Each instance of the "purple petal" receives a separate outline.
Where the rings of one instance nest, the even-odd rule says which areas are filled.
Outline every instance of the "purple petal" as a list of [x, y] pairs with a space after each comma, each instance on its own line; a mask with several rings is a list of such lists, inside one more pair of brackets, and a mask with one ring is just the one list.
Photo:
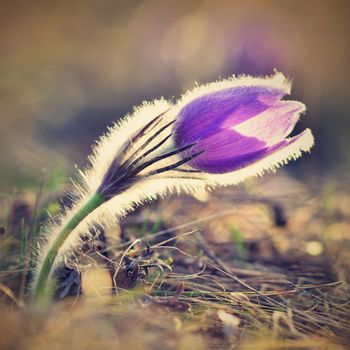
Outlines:
[[[270, 155], [295, 142], [304, 135], [304, 131], [293, 138], [281, 140], [279, 143], [269, 146], [256, 139], [246, 137], [241, 135], [236, 137], [240, 139], [237, 143], [239, 148], [234, 150], [231, 149], [231, 153], [225, 153], [228, 147], [224, 147], [224, 150], [221, 155], [217, 154], [216, 157], [213, 153], [209, 154], [205, 153], [201, 156], [193, 160], [190, 165], [197, 169], [210, 173], [218, 173], [216, 174], [231, 172], [248, 166], [253, 163], [258, 161]], [[256, 150], [248, 152], [249, 147]]]
[[177, 136], [175, 136], [176, 142], [179, 146], [198, 141], [198, 139], [212, 135], [218, 132], [223, 124], [228, 125], [232, 127], [245, 121], [265, 111], [278, 102], [287, 92], [280, 89], [256, 86], [234, 87], [206, 94], [193, 100], [184, 106], [180, 111], [178, 116], [179, 120], [176, 126], [176, 130]]
[[188, 164], [197, 169], [211, 173], [221, 174], [243, 168], [263, 158], [275, 150], [291, 142], [285, 139], [291, 132], [299, 119], [300, 114], [305, 110], [305, 105], [296, 101], [284, 101], [280, 99], [289, 91], [284, 84], [267, 86], [257, 84], [255, 85], [236, 86], [203, 93], [200, 97], [186, 99], [178, 113], [177, 121], [174, 126], [175, 132], [174, 138], [176, 147], [180, 147], [195, 143], [194, 147], [186, 153], [190, 155], [194, 153], [205, 151], [192, 160]]
[[194, 159], [189, 163], [192, 167], [211, 173], [223, 173], [235, 170], [262, 157], [268, 147], [266, 143], [259, 140], [253, 137], [247, 137], [238, 133], [233, 130], [224, 130], [199, 141], [192, 151], [193, 152], [201, 150], [205, 150], [205, 152], [198, 157]]
[[260, 159], [268, 152], [270, 152], [279, 145], [283, 145], [285, 141], [285, 137], [292, 131], [299, 118], [299, 114], [305, 108], [303, 104], [293, 101], [280, 101], [264, 112], [232, 128], [222, 128], [215, 133], [203, 138], [198, 135], [196, 145], [191, 151], [193, 152], [203, 150], [206, 151], [195, 159], [190, 162], [190, 166], [212, 173], [223, 173], [232, 171], [247, 166], [248, 164]]
[[[300, 117], [300, 113], [304, 111], [305, 107], [302, 103], [295, 101], [280, 101], [262, 113], [234, 127], [233, 129], [243, 135], [247, 136], [254, 137], [270, 145], [272, 145], [279, 142], [291, 133]], [[230, 127], [225, 122], [226, 128]]]

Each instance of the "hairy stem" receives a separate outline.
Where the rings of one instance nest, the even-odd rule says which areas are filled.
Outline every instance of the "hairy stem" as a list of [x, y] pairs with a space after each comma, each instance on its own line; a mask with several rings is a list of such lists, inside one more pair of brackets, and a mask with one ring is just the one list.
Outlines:
[[51, 276], [52, 268], [55, 260], [60, 249], [64, 243], [71, 233], [84, 218], [105, 201], [101, 194], [95, 194], [69, 221], [59, 234], [49, 249], [45, 257], [38, 273], [38, 278], [35, 286], [34, 293], [34, 297], [35, 301], [39, 302], [50, 298], [51, 284], [52, 286]]

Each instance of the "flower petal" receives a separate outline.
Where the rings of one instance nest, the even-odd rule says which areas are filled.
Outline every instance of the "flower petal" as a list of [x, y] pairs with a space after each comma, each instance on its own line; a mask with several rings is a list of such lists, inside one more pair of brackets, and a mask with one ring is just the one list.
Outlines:
[[310, 129], [306, 129], [301, 133], [294, 137], [283, 141], [278, 145], [270, 147], [261, 158], [244, 166], [241, 168], [231, 172], [222, 174], [206, 174], [206, 181], [214, 187], [218, 185], [224, 185], [237, 184], [252, 176], [261, 175], [268, 170], [272, 171], [284, 164], [288, 163], [289, 160], [299, 158], [302, 154], [302, 152], [309, 152], [314, 143], [314, 139]]
[[249, 120], [274, 106], [286, 93], [278, 89], [268, 89], [264, 87], [256, 86], [240, 86], [213, 92], [197, 98], [186, 105], [180, 110], [176, 127], [177, 135], [176, 142], [182, 146], [196, 141], [200, 139], [217, 133], [220, 129], [234, 126]]
[[234, 127], [233, 129], [243, 135], [253, 137], [265, 142], [269, 145], [273, 145], [281, 141], [291, 133], [299, 119], [300, 114], [305, 111], [305, 105], [296, 101], [280, 101], [264, 112]]
[[253, 137], [245, 136], [233, 130], [228, 129], [226, 130], [222, 130], [213, 135], [201, 140], [195, 145], [191, 151], [192, 153], [203, 150], [206, 152], [195, 158], [189, 163], [192, 167], [211, 173], [222, 173], [229, 172], [242, 167], [245, 164], [252, 162], [256, 159], [259, 159], [265, 152], [268, 147], [266, 143]]

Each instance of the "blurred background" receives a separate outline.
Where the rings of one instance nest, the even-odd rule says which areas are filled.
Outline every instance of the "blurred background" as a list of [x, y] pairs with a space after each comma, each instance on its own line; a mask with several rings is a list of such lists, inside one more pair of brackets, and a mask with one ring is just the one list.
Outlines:
[[259, 75], [272, 74], [275, 67], [294, 80], [292, 98], [302, 100], [309, 107], [298, 128], [311, 127], [316, 137], [316, 145], [313, 152], [287, 168], [295, 174], [311, 179], [316, 175], [331, 175], [338, 172], [345, 174], [350, 165], [349, 80], [349, 22], [350, 4], [348, 0], [268, 1], [133, 1], [85, 0], [81, 1], [1, 1], [0, 8], [0, 141], [0, 191], [34, 185], [40, 181], [42, 169], [58, 178], [74, 173], [74, 163], [83, 167], [95, 139], [105, 131], [106, 127], [144, 100], [151, 100], [158, 97], [177, 98], [196, 82], [203, 83], [241, 73]]

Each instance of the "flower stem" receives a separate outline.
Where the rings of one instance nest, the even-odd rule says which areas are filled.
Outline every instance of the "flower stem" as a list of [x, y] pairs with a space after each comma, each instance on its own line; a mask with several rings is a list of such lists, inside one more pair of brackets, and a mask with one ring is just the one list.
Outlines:
[[63, 244], [70, 234], [84, 218], [105, 201], [102, 195], [97, 193], [71, 218], [56, 238], [47, 253], [42, 264], [38, 273], [38, 277], [35, 288], [34, 293], [34, 299], [38, 304], [51, 298], [52, 294], [52, 288], [53, 282], [51, 279], [51, 272], [53, 264], [58, 253]]

